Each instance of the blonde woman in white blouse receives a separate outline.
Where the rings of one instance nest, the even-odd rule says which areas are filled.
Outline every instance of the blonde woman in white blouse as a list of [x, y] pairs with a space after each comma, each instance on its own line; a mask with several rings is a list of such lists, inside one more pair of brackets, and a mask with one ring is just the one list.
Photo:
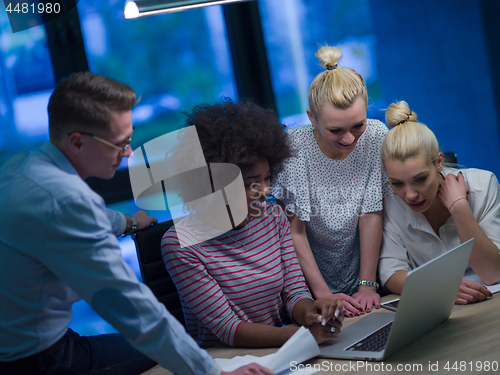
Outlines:
[[[405, 101], [394, 103], [387, 109], [386, 118], [388, 126], [393, 128], [386, 134], [381, 151], [382, 163], [388, 175], [391, 186], [395, 194], [384, 199], [384, 214], [383, 237], [379, 265], [379, 275], [383, 285], [393, 293], [401, 293], [408, 271], [428, 261], [470, 239], [475, 237], [475, 243], [469, 261], [470, 266], [486, 284], [490, 285], [500, 281], [500, 190], [498, 180], [492, 172], [476, 169], [456, 169], [443, 166], [443, 155], [439, 150], [438, 142], [432, 131], [423, 124], [417, 122], [417, 114], [411, 110]], [[482, 284], [464, 279], [456, 299], [456, 304], [467, 304], [486, 299], [491, 294]]]

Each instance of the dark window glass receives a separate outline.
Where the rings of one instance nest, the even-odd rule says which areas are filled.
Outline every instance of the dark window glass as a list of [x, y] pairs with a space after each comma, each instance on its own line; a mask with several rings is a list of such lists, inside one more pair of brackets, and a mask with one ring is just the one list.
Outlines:
[[[289, 0], [285, 8], [281, 0], [259, 0], [259, 7], [261, 14], [278, 114], [286, 124], [300, 125], [309, 123], [306, 113], [308, 106], [308, 91], [314, 77], [322, 71], [314, 54], [323, 45], [342, 46], [343, 56], [339, 65], [355, 69], [366, 81], [370, 103], [376, 108], [385, 108], [382, 97], [375, 56], [375, 38], [372, 32], [369, 4], [367, 0], [343, 0], [329, 1], [307, 0]], [[380, 118], [378, 111], [371, 111], [370, 117]]]
[[48, 124], [46, 108], [50, 94], [54, 86], [54, 79], [50, 56], [47, 45], [45, 30], [43, 26], [39, 26], [13, 34], [7, 14], [3, 10], [0, 14], [0, 166], [14, 154], [23, 151], [35, 149], [48, 139]]
[[145, 142], [183, 126], [185, 118], [181, 111], [189, 111], [196, 105], [202, 103], [212, 103], [224, 96], [237, 100], [233, 72], [221, 6], [216, 6], [130, 20], [125, 20], [123, 15], [124, 1], [105, 2], [98, 0], [85, 0], [78, 4], [87, 55], [91, 71], [116, 79], [131, 86], [142, 98], [133, 112], [133, 120], [136, 131], [132, 143], [134, 149]]

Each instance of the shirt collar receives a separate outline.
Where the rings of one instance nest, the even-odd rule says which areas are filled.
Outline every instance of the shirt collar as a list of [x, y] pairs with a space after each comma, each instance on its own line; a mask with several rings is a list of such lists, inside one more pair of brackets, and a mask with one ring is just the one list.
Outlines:
[[415, 229], [423, 230], [425, 231], [429, 228], [426, 227], [429, 225], [423, 214], [414, 212], [411, 208], [407, 206], [408, 208], [406, 211], [406, 224], [409, 228], [409, 225]]
[[65, 172], [69, 174], [73, 174], [78, 175], [78, 173], [71, 163], [59, 148], [49, 141], [47, 141], [39, 148], [40, 152], [44, 154], [49, 157], [58, 168]]

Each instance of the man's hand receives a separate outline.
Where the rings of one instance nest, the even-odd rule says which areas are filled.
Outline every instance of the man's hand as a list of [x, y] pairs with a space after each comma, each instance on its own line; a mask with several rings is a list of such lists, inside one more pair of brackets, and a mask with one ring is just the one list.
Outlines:
[[153, 224], [157, 224], [158, 220], [157, 219], [150, 216], [149, 214], [142, 210], [140, 210], [133, 215], [134, 217], [137, 221], [137, 230], [145, 229], [146, 228]]

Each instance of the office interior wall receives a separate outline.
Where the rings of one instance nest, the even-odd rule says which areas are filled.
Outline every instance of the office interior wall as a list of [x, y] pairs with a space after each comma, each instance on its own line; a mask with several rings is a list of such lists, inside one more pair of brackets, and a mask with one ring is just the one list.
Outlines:
[[418, 115], [418, 119], [430, 127], [436, 135], [443, 151], [453, 151], [457, 154], [459, 163], [469, 168], [479, 168], [493, 171], [497, 176], [500, 172], [500, 141], [495, 92], [495, 83], [490, 62], [490, 53], [495, 53], [495, 45], [489, 44], [488, 37], [494, 40], [500, 35], [486, 35], [481, 2], [477, 0], [408, 0], [403, 2], [395, 0], [379, 0], [370, 2], [373, 30], [377, 42], [378, 68], [384, 96], [388, 103], [398, 100], [406, 100]]

